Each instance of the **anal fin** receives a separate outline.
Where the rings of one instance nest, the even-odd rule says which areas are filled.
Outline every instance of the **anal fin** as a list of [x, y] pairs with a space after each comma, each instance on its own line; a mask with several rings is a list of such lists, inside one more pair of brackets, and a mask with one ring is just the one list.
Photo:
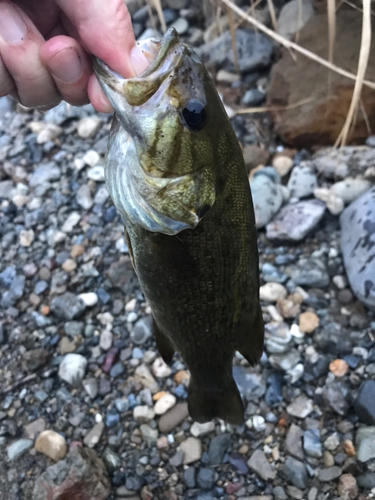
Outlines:
[[174, 354], [175, 350], [171, 342], [168, 338], [162, 331], [157, 324], [155, 318], [153, 320], [153, 325], [154, 333], [156, 341], [157, 348], [162, 358], [166, 364], [170, 363]]
[[238, 327], [239, 342], [236, 347], [239, 352], [243, 355], [250, 365], [254, 365], [258, 362], [262, 355], [264, 343], [264, 325], [261, 308], [259, 306], [254, 320], [250, 314], [244, 314]]

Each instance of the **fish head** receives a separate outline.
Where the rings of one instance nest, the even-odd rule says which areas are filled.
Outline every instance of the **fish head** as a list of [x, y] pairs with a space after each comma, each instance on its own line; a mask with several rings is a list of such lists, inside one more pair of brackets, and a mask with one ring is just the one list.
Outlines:
[[[132, 206], [138, 205], [138, 219], [146, 229], [175, 235], [183, 229], [194, 228], [214, 204], [216, 199], [218, 149], [217, 130], [227, 125], [227, 118], [223, 106], [210, 77], [204, 66], [192, 49], [180, 42], [177, 32], [171, 27], [161, 41], [149, 40], [137, 43], [150, 62], [146, 70], [136, 78], [124, 79], [99, 60], [94, 60], [94, 68], [103, 89], [115, 110], [118, 123], [116, 130], [122, 127], [126, 132], [128, 147], [134, 151], [126, 182], [130, 183], [129, 176], [134, 178], [133, 184], [119, 200], [121, 189], [108, 182], [110, 193], [117, 207], [132, 219], [134, 210], [129, 209], [129, 195], [134, 197]], [[111, 165], [107, 165], [106, 179], [111, 178]]]

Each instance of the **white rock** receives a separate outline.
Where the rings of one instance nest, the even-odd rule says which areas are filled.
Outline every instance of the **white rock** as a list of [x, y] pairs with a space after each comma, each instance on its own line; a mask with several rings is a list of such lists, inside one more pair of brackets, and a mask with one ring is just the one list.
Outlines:
[[252, 419], [252, 423], [254, 430], [258, 432], [262, 432], [266, 429], [266, 425], [265, 420], [262, 416], [258, 415], [254, 415]]
[[66, 441], [62, 435], [54, 431], [50, 430], [45, 430], [39, 435], [35, 443], [35, 450], [47, 456], [56, 462], [63, 459], [67, 455], [68, 447]]
[[332, 279], [333, 282], [338, 289], [343, 289], [347, 287], [348, 286], [348, 282], [345, 276], [341, 275], [335, 275]]
[[92, 207], [93, 203], [93, 202], [90, 189], [88, 185], [84, 184], [78, 189], [76, 196], [76, 200], [77, 202], [83, 209], [88, 210]]
[[176, 404], [176, 397], [169, 393], [167, 393], [161, 397], [156, 403], [154, 407], [155, 414], [157, 415], [161, 415], [165, 413], [170, 409]]
[[197, 437], [205, 435], [215, 430], [215, 424], [212, 420], [211, 422], [203, 423], [203, 424], [196, 422], [194, 422], [190, 428], [190, 433], [195, 437]]
[[139, 423], [143, 423], [148, 422], [154, 418], [155, 414], [155, 410], [146, 405], [139, 405], [141, 406], [136, 406], [133, 411], [133, 418]]
[[34, 232], [31, 228], [30, 230], [23, 230], [20, 232], [19, 241], [21, 246], [24, 247], [28, 247], [33, 243], [35, 236]]
[[97, 182], [104, 182], [105, 180], [104, 166], [100, 165], [97, 165], [93, 167], [86, 173], [88, 178]]
[[102, 120], [98, 117], [93, 116], [91, 117], [86, 117], [81, 119], [77, 124], [77, 130], [78, 136], [84, 139], [94, 137], [101, 127], [102, 125]]
[[94, 203], [100, 205], [104, 205], [105, 201], [108, 199], [109, 195], [108, 191], [105, 186], [100, 186], [94, 198]]
[[26, 205], [30, 200], [31, 199], [27, 196], [19, 194], [15, 194], [12, 198], [12, 202], [18, 207], [22, 207]]
[[285, 299], [287, 295], [287, 291], [285, 287], [281, 284], [276, 282], [269, 282], [264, 285], [260, 287], [260, 299], [269, 302], [275, 302], [279, 299]]
[[236, 73], [231, 73], [223, 69], [220, 69], [217, 74], [216, 77], [217, 82], [229, 83], [233, 83], [236, 82], [240, 79], [239, 75], [235, 74]]
[[134, 298], [127, 302], [125, 306], [125, 310], [126, 312], [130, 312], [134, 310], [136, 306], [137, 302], [136, 298]]
[[109, 329], [108, 327], [113, 324], [114, 318], [111, 313], [107, 312], [106, 313], [102, 313], [97, 315], [97, 317], [101, 324]]
[[332, 215], [337, 215], [341, 213], [344, 208], [344, 204], [343, 200], [329, 189], [324, 187], [318, 187], [320, 188], [315, 188], [314, 193], [314, 197], [322, 201], [326, 204], [327, 208]]
[[78, 296], [78, 297], [82, 299], [87, 307], [92, 307], [98, 303], [98, 296], [96, 293], [92, 292], [87, 292], [89, 293], [83, 293]]
[[172, 372], [170, 367], [165, 363], [161, 357], [158, 357], [154, 362], [152, 366], [152, 371], [155, 376], [159, 378], [164, 378], [169, 376]]
[[183, 18], [179, 18], [170, 26], [175, 28], [179, 35], [183, 35], [184, 34], [188, 31], [189, 27], [189, 24], [187, 20]]
[[347, 177], [347, 178], [332, 185], [330, 191], [343, 200], [345, 204], [349, 204], [358, 198], [368, 190], [370, 189], [371, 185], [370, 181], [360, 178], [355, 178]]
[[68, 217], [61, 228], [64, 233], [70, 233], [73, 229], [78, 223], [81, 218], [81, 215], [77, 212], [72, 212]]
[[71, 385], [77, 385], [81, 382], [84, 377], [86, 370], [87, 365], [87, 361], [85, 357], [79, 354], [69, 353], [64, 358], [60, 364], [58, 373], [60, 378], [65, 381]]
[[289, 173], [293, 166], [293, 160], [289, 156], [283, 155], [276, 155], [273, 159], [272, 161], [272, 165], [278, 174], [282, 177], [286, 176]]
[[97, 165], [100, 161], [101, 160], [100, 156], [96, 151], [91, 149], [92, 150], [88, 150], [83, 157], [83, 160], [88, 166], [93, 167]]
[[59, 136], [62, 132], [62, 128], [55, 124], [51, 123], [47, 124], [45, 124], [44, 128], [38, 133], [37, 138], [37, 143], [39, 144], [43, 144], [47, 142], [52, 141]]
[[113, 335], [111, 331], [106, 329], [106, 330], [103, 331], [100, 336], [100, 340], [99, 344], [102, 349], [106, 351], [107, 351], [111, 348], [113, 340]]

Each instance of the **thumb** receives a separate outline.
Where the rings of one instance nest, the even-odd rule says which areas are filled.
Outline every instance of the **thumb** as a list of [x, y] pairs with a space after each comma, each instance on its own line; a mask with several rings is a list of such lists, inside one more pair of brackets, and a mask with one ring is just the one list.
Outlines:
[[112, 69], [125, 78], [131, 78], [142, 72], [148, 66], [149, 62], [138, 47], [136, 43], [128, 9], [123, 0], [86, 0], [56, 0], [59, 6], [77, 31], [81, 41], [88, 51], [101, 59]]

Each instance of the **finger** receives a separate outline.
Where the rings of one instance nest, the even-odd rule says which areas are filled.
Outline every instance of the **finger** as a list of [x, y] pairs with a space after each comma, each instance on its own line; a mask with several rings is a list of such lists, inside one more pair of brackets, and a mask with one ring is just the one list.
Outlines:
[[2, 97], [8, 95], [14, 90], [15, 90], [15, 84], [11, 76], [7, 70], [0, 56], [0, 97]]
[[57, 104], [61, 99], [53, 80], [48, 71], [44, 66], [39, 56], [40, 48], [44, 42], [44, 39], [23, 11], [14, 4], [2, 1], [0, 4], [0, 52], [1, 58], [4, 64], [14, 81], [21, 103], [28, 107], [47, 106], [51, 107]]
[[143, 71], [150, 63], [136, 45], [129, 12], [123, 0], [107, 0], [103, 9], [103, 0], [56, 0], [61, 9], [77, 29], [82, 42], [89, 52], [105, 61], [108, 66], [126, 78], [133, 77]]
[[112, 106], [107, 98], [104, 93], [95, 75], [92, 75], [89, 81], [88, 90], [88, 94], [90, 101], [93, 106], [98, 112], [105, 113], [110, 113], [114, 111]]
[[87, 87], [89, 79], [92, 73], [92, 68], [87, 56], [81, 45], [75, 40], [67, 36], [59, 36], [51, 39], [44, 43], [40, 52], [41, 59], [45, 65], [49, 70], [60, 93], [64, 99], [71, 104], [79, 106], [88, 103]]

